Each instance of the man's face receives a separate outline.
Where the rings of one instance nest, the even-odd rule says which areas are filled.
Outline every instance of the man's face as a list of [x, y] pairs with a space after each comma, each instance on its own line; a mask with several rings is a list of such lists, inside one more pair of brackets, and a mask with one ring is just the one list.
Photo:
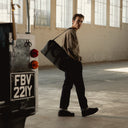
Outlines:
[[81, 26], [83, 22], [84, 19], [80, 17], [76, 17], [76, 19], [71, 22], [73, 22], [72, 27], [77, 29], [75, 30], [78, 30]]

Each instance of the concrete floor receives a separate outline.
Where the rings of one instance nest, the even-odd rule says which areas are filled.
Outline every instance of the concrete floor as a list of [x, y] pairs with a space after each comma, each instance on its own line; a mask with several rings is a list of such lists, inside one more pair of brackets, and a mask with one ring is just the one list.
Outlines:
[[98, 107], [99, 111], [94, 115], [86, 117], [81, 117], [80, 109], [79, 106], [75, 90], [75, 88], [74, 87], [71, 94], [71, 98], [69, 110], [73, 112], [75, 112], [76, 117], [59, 117], [57, 116], [59, 108], [59, 103], [61, 91], [61, 88], [63, 84], [64, 78], [64, 73], [56, 68], [46, 69], [40, 69], [39, 72], [39, 99], [38, 112], [35, 114], [37, 115], [29, 116], [26, 121], [25, 128], [128, 128], [128, 61], [124, 61], [122, 62], [118, 62], [94, 64], [87, 64], [83, 66], [83, 74], [86, 90], [86, 95], [90, 107]]

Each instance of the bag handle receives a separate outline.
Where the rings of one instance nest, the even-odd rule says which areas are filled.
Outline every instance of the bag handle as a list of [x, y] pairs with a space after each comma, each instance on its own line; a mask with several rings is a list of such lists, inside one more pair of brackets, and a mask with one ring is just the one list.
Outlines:
[[55, 40], [68, 30], [73, 28], [71, 27], [69, 28], [68, 28], [64, 31], [55, 37], [53, 40]]

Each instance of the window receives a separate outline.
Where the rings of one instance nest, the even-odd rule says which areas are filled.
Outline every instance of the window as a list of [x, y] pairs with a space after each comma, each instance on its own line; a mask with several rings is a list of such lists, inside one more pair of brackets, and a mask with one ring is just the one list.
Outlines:
[[[0, 0], [0, 17], [3, 17], [1, 18], [0, 18], [0, 22], [11, 22], [12, 20], [11, 12], [12, 14], [11, 7], [11, 0]], [[23, 5], [23, 1], [21, 0], [13, 0], [14, 5], [15, 4], [19, 4], [20, 6], [20, 7], [19, 9], [16, 5], [15, 8], [15, 12], [14, 10], [15, 18], [15, 22], [19, 24], [22, 24], [23, 22], [23, 10], [22, 12], [23, 8], [22, 9]]]
[[123, 0], [123, 9], [122, 22], [124, 23], [128, 23], [128, 0]]
[[50, 26], [50, 11], [51, 9], [50, 8], [51, 0], [36, 0], [36, 3], [35, 0], [31, 0], [30, 3], [30, 15], [31, 19], [30, 17], [30, 22], [33, 26], [33, 24], [43, 26]]
[[115, 27], [120, 27], [120, 0], [110, 0], [110, 26]]
[[105, 27], [106, 23], [106, 3], [107, 5], [106, 0], [95, 0], [95, 24], [100, 25], [104, 25]]
[[77, 12], [83, 14], [85, 16], [84, 21], [84, 23], [86, 23], [90, 24], [91, 22], [91, 0], [78, 0], [77, 7]]
[[71, 27], [72, 23], [73, 9], [73, 0], [56, 0], [56, 27], [66, 28]]
[[35, 6], [35, 0], [31, 0], [30, 3], [30, 24], [33, 25], [34, 25], [35, 21], [34, 20]]

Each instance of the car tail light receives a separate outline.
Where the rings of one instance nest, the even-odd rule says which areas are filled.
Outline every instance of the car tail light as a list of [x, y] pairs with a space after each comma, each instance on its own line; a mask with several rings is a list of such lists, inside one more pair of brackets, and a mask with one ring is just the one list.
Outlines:
[[39, 66], [39, 65], [38, 61], [34, 60], [30, 63], [31, 68], [33, 69], [37, 69]]
[[36, 57], [38, 56], [38, 50], [34, 49], [32, 49], [30, 53], [31, 57], [35, 58]]

